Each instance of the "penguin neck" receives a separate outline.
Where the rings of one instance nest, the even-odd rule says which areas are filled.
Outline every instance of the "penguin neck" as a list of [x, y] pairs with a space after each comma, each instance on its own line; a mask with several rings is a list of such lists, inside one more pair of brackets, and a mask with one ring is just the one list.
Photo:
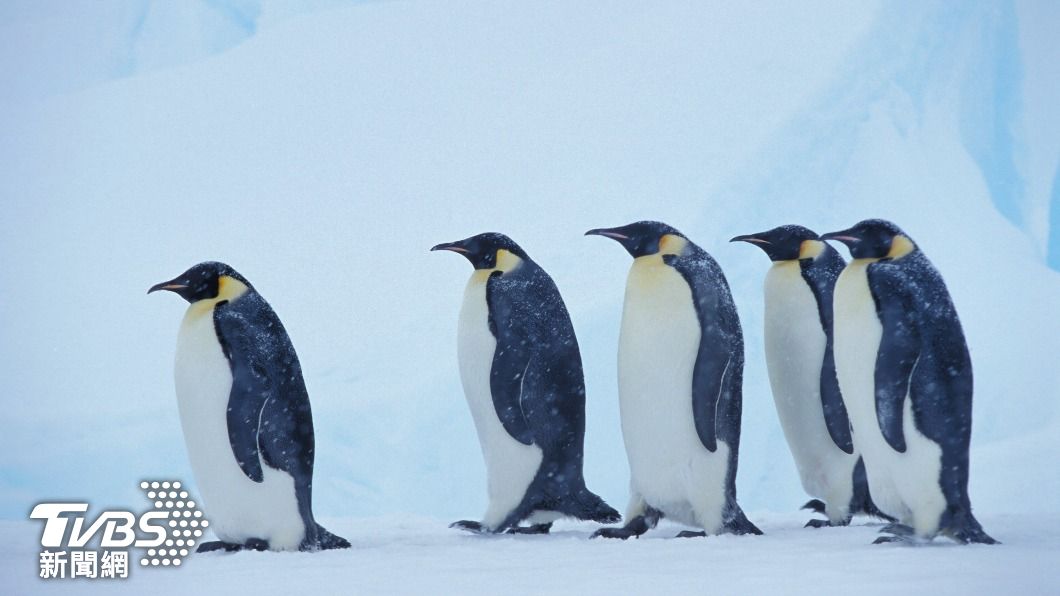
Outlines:
[[503, 275], [512, 272], [524, 265], [524, 260], [508, 250], [501, 249], [496, 252], [496, 263], [495, 267], [488, 269], [476, 269], [471, 276], [469, 283], [485, 283], [494, 272], [501, 272]]
[[656, 254], [660, 260], [666, 255], [682, 256], [685, 252], [688, 245], [688, 240], [681, 236], [673, 234], [664, 234], [660, 240], [659, 250]]
[[197, 301], [189, 305], [185, 315], [185, 321], [191, 321], [211, 312], [219, 303], [226, 302], [232, 302], [240, 298], [249, 291], [249, 286], [237, 279], [233, 277], [225, 275], [220, 277], [218, 281], [218, 293], [216, 297]]
[[774, 260], [772, 267], [775, 270], [783, 270], [790, 267], [801, 268], [804, 261], [809, 266], [818, 259], [825, 253], [827, 246], [824, 242], [816, 240], [806, 240], [801, 243], [799, 252], [797, 258]]
[[888, 253], [887, 258], [894, 260], [900, 259], [914, 252], [917, 248], [910, 238], [902, 234], [899, 234], [893, 238], [890, 249]]
[[800, 244], [800, 248], [798, 256], [798, 260], [809, 259], [815, 259], [825, 252], [827, 246], [823, 241], [815, 240], [805, 240]]
[[644, 293], [651, 295], [669, 288], [671, 283], [680, 276], [674, 268], [666, 263], [663, 257], [667, 255], [680, 256], [684, 255], [687, 249], [688, 241], [682, 237], [667, 234], [660, 241], [660, 249], [655, 253], [635, 258], [632, 264], [627, 278], [626, 299], [627, 306], [633, 294]]
[[680, 257], [685, 254], [688, 244], [688, 240], [680, 236], [672, 234], [666, 234], [661, 237], [659, 244], [659, 250], [651, 254], [634, 258], [633, 268], [649, 267], [656, 266], [665, 265], [663, 258], [664, 256], [671, 255]]
[[909, 237], [899, 234], [893, 238], [888, 253], [882, 257], [864, 258], [854, 259], [851, 263], [861, 263], [865, 265], [883, 260], [896, 261], [918, 252], [918, 248]]
[[790, 259], [792, 260], [783, 260], [773, 261], [771, 268], [771, 271], [778, 272], [782, 272], [794, 269], [801, 269], [801, 260]]

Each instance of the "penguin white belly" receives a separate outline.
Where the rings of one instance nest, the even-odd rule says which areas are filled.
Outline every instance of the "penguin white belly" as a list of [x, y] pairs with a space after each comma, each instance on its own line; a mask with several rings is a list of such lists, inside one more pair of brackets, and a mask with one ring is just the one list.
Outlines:
[[212, 310], [193, 305], [187, 312], [178, 336], [175, 377], [180, 417], [189, 457], [210, 527], [221, 541], [240, 543], [252, 538], [266, 540], [273, 550], [298, 550], [305, 534], [305, 527], [298, 510], [293, 477], [262, 462], [263, 483], [251, 481], [238, 465], [229, 440], [227, 421], [227, 410], [232, 381], [231, 371], [215, 333]]
[[834, 302], [836, 367], [842, 393], [854, 433], [855, 444], [864, 458], [870, 491], [876, 504], [884, 511], [913, 526], [919, 535], [928, 536], [935, 533], [946, 502], [939, 484], [941, 462], [941, 448], [917, 430], [913, 420], [911, 398], [906, 397], [903, 418], [903, 429], [907, 448], [905, 453], [898, 452], [888, 444], [879, 427], [875, 402], [875, 367], [883, 330], [868, 283], [867, 272], [868, 262], [855, 260], [844, 269], [837, 282]]
[[488, 277], [477, 271], [467, 285], [458, 325], [458, 356], [461, 380], [478, 435], [486, 466], [489, 503], [483, 522], [490, 529], [496, 528], [521, 502], [543, 459], [543, 452], [539, 446], [520, 443], [507, 432], [497, 415], [492, 396], [490, 378], [496, 341], [488, 326], [488, 307], [486, 299], [486, 281]]
[[680, 522], [701, 526], [711, 534], [721, 529], [729, 448], [722, 440], [713, 454], [704, 447], [695, 428], [692, 406], [692, 379], [701, 333], [689, 286], [680, 273], [665, 264], [657, 256], [635, 259], [628, 279], [620, 337], [618, 372], [620, 407], [623, 435], [631, 471], [631, 485], [634, 501], [638, 495], [649, 505]]
[[846, 517], [853, 492], [852, 474], [859, 455], [845, 453], [833, 442], [826, 425], [820, 391], [821, 372], [827, 341], [815, 296], [804, 278], [798, 260], [775, 263], [765, 278], [765, 348], [768, 372], [774, 400], [783, 431], [799, 472], [801, 483], [807, 494], [826, 500], [830, 517], [835, 521]]

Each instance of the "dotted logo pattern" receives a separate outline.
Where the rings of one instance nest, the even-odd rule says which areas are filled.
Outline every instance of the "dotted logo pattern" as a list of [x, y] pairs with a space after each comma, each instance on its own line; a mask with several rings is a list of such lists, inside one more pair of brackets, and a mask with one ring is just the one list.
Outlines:
[[140, 559], [140, 566], [180, 566], [184, 557], [188, 556], [209, 525], [209, 521], [203, 518], [203, 512], [197, 509], [197, 504], [182, 487], [180, 481], [143, 481], [139, 485], [153, 505], [154, 509], [167, 512], [170, 516], [167, 525], [168, 531], [163, 545], [146, 550], [146, 556]]

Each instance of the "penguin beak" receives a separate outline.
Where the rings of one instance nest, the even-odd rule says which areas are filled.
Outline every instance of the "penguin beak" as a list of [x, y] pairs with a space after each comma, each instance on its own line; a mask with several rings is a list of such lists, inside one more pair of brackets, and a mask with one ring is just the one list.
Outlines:
[[851, 246], [861, 241], [861, 239], [855, 236], [851, 235], [850, 230], [842, 230], [836, 232], [828, 233], [821, 235], [818, 239], [823, 241], [830, 240], [836, 240], [841, 242], [848, 246]]
[[729, 242], [735, 242], [740, 241], [764, 245], [768, 245], [772, 243], [767, 240], [760, 238], [753, 234], [749, 235], [744, 235], [733, 237]]
[[459, 242], [452, 242], [450, 243], [443, 243], [436, 245], [429, 250], [432, 251], [436, 251], [443, 250], [450, 251], [463, 254], [468, 254], [470, 251], [462, 247]]
[[596, 235], [608, 237], [620, 241], [625, 240], [629, 240], [629, 236], [616, 231], [616, 229], [601, 228], [599, 229], [592, 229], [586, 232], [585, 235]]
[[188, 285], [179, 283], [178, 279], [168, 281], [159, 283], [153, 286], [148, 290], [148, 294], [161, 290], [173, 291], [179, 293], [180, 290], [186, 289]]

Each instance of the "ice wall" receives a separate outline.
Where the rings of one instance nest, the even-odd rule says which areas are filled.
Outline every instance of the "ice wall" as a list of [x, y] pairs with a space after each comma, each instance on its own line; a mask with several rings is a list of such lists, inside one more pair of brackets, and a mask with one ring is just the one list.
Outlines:
[[[147, 73], [109, 70], [134, 3], [85, 6], [110, 29], [84, 38], [77, 13], [46, 18], [18, 3], [0, 9], [6, 31], [35, 22], [32, 36], [0, 36], [14, 57], [55, 41], [83, 49], [58, 78], [22, 72], [0, 111], [0, 201], [0, 396], [0, 515], [20, 518], [40, 499], [87, 496], [97, 505], [139, 503], [134, 483], [143, 476], [175, 475], [190, 479], [172, 388], [172, 353], [183, 304], [173, 296], [144, 295], [147, 287], [207, 258], [227, 261], [249, 278], [278, 311], [299, 350], [318, 423], [317, 509], [324, 516], [403, 512], [474, 517], [484, 506], [483, 465], [457, 376], [454, 327], [468, 264], [457, 257], [426, 252], [433, 244], [492, 229], [510, 234], [554, 277], [567, 301], [583, 350], [588, 390], [586, 472], [590, 485], [621, 509], [628, 477], [618, 423], [615, 354], [627, 255], [610, 243], [580, 237], [586, 229], [655, 217], [679, 227], [718, 258], [732, 284], [747, 336], [745, 418], [739, 489], [747, 510], [786, 510], [804, 501], [768, 392], [761, 345], [761, 282], [768, 264], [759, 252], [726, 239], [786, 222], [833, 230], [870, 216], [889, 217], [905, 227], [944, 273], [964, 321], [977, 371], [972, 497], [978, 508], [1056, 510], [1057, 407], [1060, 277], [1044, 264], [1057, 256], [1048, 205], [1057, 203], [1057, 92], [1050, 5], [1031, 3], [920, 3], [867, 5], [825, 1], [795, 6], [621, 2], [601, 7], [560, 2], [370, 3], [281, 19], [281, 10], [251, 2], [223, 5], [248, 18], [230, 18], [214, 4], [181, 3], [181, 15], [156, 13], [157, 36], [138, 44], [137, 64], [170, 65]], [[196, 49], [188, 53], [162, 40], [180, 30]], [[205, 59], [205, 38], [231, 49]]]

